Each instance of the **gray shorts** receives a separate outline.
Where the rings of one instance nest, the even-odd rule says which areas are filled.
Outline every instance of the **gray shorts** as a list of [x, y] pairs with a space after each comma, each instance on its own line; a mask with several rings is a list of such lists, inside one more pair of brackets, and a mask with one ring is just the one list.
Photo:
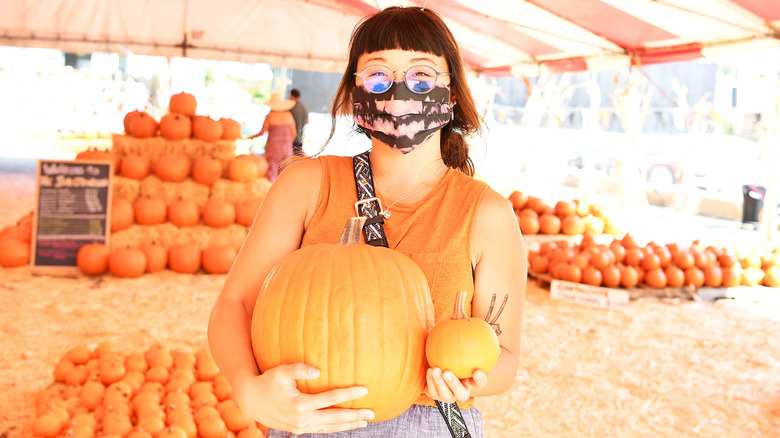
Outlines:
[[[332, 438], [407, 438], [414, 437], [437, 438], [451, 438], [451, 435], [442, 416], [436, 407], [413, 405], [410, 409], [394, 419], [375, 423], [369, 423], [367, 427], [353, 430], [328, 434], [311, 434], [295, 435], [291, 433], [272, 429], [268, 429], [267, 438], [290, 438], [294, 437], [303, 438], [325, 437]], [[473, 438], [483, 438], [483, 420], [481, 414], [476, 407], [461, 411], [470, 433]]]

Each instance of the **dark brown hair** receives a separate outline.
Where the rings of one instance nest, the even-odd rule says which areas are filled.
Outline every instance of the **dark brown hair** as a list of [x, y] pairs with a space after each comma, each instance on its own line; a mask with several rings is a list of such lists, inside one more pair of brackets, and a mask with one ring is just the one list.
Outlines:
[[331, 131], [328, 142], [332, 139], [336, 128], [336, 120], [338, 116], [347, 116], [352, 114], [351, 92], [355, 86], [355, 76], [358, 59], [361, 55], [378, 51], [396, 49], [428, 53], [445, 58], [452, 75], [450, 87], [453, 100], [457, 103], [453, 108], [454, 120], [441, 129], [441, 153], [444, 163], [469, 175], [474, 176], [474, 165], [468, 154], [468, 148], [464, 136], [476, 133], [480, 130], [481, 120], [469, 89], [458, 46], [452, 34], [438, 14], [430, 10], [417, 7], [395, 7], [387, 8], [363, 19], [353, 31], [350, 42], [348, 63], [344, 75], [332, 101], [331, 114], [333, 118]]

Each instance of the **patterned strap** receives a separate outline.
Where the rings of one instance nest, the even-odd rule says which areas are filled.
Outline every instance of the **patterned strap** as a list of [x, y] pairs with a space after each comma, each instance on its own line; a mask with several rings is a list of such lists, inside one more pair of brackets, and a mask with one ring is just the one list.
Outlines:
[[[363, 230], [366, 242], [371, 245], [378, 246], [388, 246], [383, 225], [384, 221], [381, 215], [381, 205], [375, 194], [369, 156], [369, 151], [353, 156], [353, 165], [358, 198], [356, 208], [358, 216], [365, 216], [367, 219]], [[471, 438], [464, 419], [457, 403], [435, 402], [453, 438]]]
[[384, 220], [381, 214], [381, 204], [375, 194], [373, 180], [369, 158], [368, 151], [353, 157], [353, 166], [358, 197], [358, 201], [356, 204], [356, 209], [358, 216], [365, 216], [367, 219], [363, 230], [366, 243], [375, 246], [388, 246], [383, 226]]

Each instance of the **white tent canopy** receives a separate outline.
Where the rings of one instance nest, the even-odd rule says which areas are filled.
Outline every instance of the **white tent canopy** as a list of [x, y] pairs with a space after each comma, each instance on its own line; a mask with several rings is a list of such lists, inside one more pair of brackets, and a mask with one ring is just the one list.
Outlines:
[[427, 1], [349, 0], [0, 0], [0, 46], [43, 47], [78, 53], [98, 51], [267, 63], [276, 66], [318, 71], [341, 71], [345, 64], [347, 43], [353, 27], [362, 17], [394, 4], [424, 4], [442, 15], [459, 41], [465, 61], [474, 70], [501, 75], [526, 73], [573, 71], [692, 59], [717, 52], [780, 46], [780, 1], [774, 0], [431, 0]]

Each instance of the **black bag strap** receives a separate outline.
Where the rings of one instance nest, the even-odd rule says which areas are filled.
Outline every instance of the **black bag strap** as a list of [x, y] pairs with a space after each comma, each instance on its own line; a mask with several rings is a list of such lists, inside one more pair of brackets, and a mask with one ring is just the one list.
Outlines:
[[[374, 191], [373, 176], [369, 156], [369, 150], [353, 157], [353, 167], [358, 198], [355, 206], [357, 215], [367, 217], [363, 231], [366, 243], [375, 246], [388, 246], [383, 224], [384, 220], [382, 216], [382, 206]], [[435, 400], [437, 406], [453, 438], [471, 438], [464, 419], [457, 403], [447, 403]]]

